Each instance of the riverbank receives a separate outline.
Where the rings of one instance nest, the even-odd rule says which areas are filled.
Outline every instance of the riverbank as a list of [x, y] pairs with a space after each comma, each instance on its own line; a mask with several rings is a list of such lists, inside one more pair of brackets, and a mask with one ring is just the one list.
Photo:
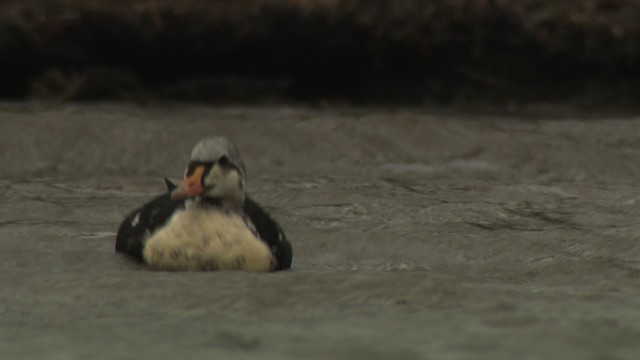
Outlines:
[[361, 0], [257, 1], [189, 1], [178, 4], [168, 1], [41, 1], [0, 3], [0, 67], [3, 81], [0, 85], [0, 97], [7, 99], [117, 100], [141, 103], [150, 100], [183, 100], [210, 103], [252, 103], [267, 104], [293, 102], [312, 104], [429, 104], [454, 105], [475, 103], [517, 106], [535, 103], [568, 103], [589, 109], [610, 106], [635, 107], [640, 93], [640, 4], [629, 0], [601, 0], [566, 2], [538, 0], [515, 1], [375, 2]]

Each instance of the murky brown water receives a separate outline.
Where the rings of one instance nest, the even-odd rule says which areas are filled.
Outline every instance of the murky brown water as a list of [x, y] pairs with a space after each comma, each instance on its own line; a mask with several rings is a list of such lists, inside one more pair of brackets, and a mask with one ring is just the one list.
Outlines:
[[[212, 108], [193, 106], [152, 106], [145, 108], [109, 104], [77, 106], [3, 105], [0, 114], [0, 349], [2, 359], [156, 359], [160, 358], [219, 359], [477, 359], [636, 359], [640, 350], [640, 188], [640, 118], [594, 120], [464, 116], [420, 110], [314, 110], [295, 108]], [[162, 176], [180, 177], [191, 146], [204, 135], [228, 135], [236, 140], [247, 164], [250, 193], [270, 210], [286, 230], [294, 246], [293, 271], [273, 274], [223, 273], [170, 273], [149, 271], [114, 252], [115, 232], [126, 213], [163, 190]]]

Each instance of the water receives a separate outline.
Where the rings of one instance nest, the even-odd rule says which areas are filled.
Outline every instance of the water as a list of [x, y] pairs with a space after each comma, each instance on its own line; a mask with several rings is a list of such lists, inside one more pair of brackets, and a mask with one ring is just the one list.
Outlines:
[[[213, 108], [183, 105], [138, 107], [117, 104], [48, 106], [35, 104], [5, 104], [0, 111], [0, 348], [3, 359], [155, 359], [159, 358], [224, 359], [425, 359], [600, 358], [635, 359], [640, 349], [640, 247], [638, 243], [640, 118], [598, 119], [494, 117], [410, 109]], [[248, 169], [249, 192], [279, 220], [294, 246], [293, 271], [273, 274], [152, 272], [113, 252], [117, 227], [127, 213], [164, 189], [162, 177], [180, 178], [192, 145], [204, 135], [227, 135], [237, 142]]]

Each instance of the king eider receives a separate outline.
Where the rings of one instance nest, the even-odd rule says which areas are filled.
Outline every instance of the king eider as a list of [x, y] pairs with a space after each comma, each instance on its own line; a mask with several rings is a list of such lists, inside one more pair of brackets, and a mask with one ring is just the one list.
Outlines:
[[292, 257], [292, 249], [282, 229], [256, 202], [246, 195], [246, 175], [245, 167], [235, 144], [225, 137], [210, 137], [202, 140], [194, 147], [182, 182], [177, 186], [165, 178], [168, 192], [153, 199], [126, 217], [118, 230], [116, 242], [116, 251], [130, 255], [157, 270], [238, 270], [264, 272], [290, 269]]

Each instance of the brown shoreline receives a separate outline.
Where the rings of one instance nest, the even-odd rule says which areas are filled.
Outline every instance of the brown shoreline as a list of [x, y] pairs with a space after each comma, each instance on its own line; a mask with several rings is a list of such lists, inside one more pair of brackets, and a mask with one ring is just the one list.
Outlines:
[[617, 105], [635, 106], [640, 85], [640, 3], [613, 0], [558, 2], [536, 0], [520, 1], [384, 2], [323, 0], [295, 1], [190, 1], [177, 4], [167, 1], [61, 1], [7, 2], [0, 5], [0, 70], [4, 80], [0, 85], [0, 99], [47, 98], [66, 100], [130, 100], [163, 99], [211, 102], [291, 102], [375, 104], [435, 104], [567, 102], [592, 107]]

